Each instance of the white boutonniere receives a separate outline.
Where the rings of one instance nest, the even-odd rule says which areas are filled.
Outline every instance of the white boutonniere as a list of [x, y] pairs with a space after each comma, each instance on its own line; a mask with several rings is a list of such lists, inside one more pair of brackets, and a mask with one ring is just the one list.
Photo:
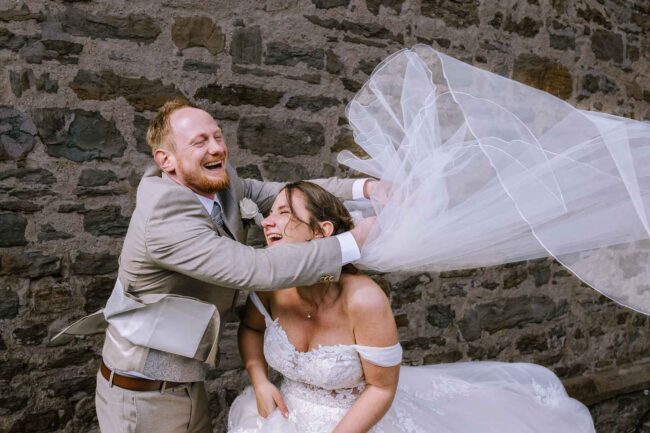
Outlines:
[[261, 225], [263, 218], [256, 203], [248, 198], [243, 198], [239, 204], [240, 214], [243, 219], [249, 219], [254, 220], [256, 225]]

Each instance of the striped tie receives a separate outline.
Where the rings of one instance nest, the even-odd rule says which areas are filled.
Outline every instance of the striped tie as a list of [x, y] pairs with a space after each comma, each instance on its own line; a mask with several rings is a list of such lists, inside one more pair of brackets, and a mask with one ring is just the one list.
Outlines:
[[221, 229], [224, 229], [224, 223], [222, 215], [222, 212], [220, 204], [216, 201], [214, 201], [214, 205], [211, 214], [211, 218], [215, 225]]

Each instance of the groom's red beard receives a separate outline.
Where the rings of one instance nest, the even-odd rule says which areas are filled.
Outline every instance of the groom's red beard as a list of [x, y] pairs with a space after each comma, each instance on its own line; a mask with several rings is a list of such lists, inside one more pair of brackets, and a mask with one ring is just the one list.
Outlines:
[[179, 177], [183, 178], [186, 185], [197, 192], [208, 194], [216, 193], [217, 192], [228, 187], [230, 180], [224, 164], [223, 172], [217, 177], [211, 177], [206, 175], [202, 172], [198, 172], [190, 170], [186, 171], [180, 167], [177, 169]]

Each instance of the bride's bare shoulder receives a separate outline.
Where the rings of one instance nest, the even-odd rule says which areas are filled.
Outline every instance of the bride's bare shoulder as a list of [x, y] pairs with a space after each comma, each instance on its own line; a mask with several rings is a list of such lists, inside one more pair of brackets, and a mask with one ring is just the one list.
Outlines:
[[340, 281], [345, 304], [350, 314], [355, 315], [374, 314], [390, 312], [390, 304], [388, 298], [379, 285], [369, 277], [365, 275], [355, 274], [357, 275], [343, 275]]

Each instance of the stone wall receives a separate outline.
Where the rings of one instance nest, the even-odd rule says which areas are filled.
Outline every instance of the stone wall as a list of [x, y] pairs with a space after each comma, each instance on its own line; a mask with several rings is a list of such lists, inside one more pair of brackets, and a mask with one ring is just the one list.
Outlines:
[[[336, 153], [343, 149], [357, 150], [346, 124], [343, 109], [382, 57], [420, 42], [476, 65], [551, 92], [577, 106], [642, 119], [650, 119], [650, 6], [646, 0], [345, 0], [99, 1], [95, 0], [29, 1], [0, 0], [0, 300], [0, 432], [81, 432], [96, 429], [93, 394], [101, 337], [48, 344], [48, 338], [63, 324], [101, 307], [113, 286], [122, 239], [135, 203], [135, 188], [150, 158], [144, 138], [148, 121], [166, 99], [184, 94], [215, 115], [224, 129], [231, 157], [242, 176], [271, 180], [353, 175], [335, 164]], [[483, 359], [536, 362], [549, 367], [563, 378], [597, 377], [601, 371], [618, 372], [649, 357], [650, 325], [647, 317], [615, 305], [586, 287], [550, 259], [491, 268], [439, 274], [391, 274], [374, 276], [391, 296], [408, 365]], [[642, 388], [650, 373], [642, 368], [638, 384], [592, 402], [590, 408], [602, 433], [631, 431], [650, 405]], [[223, 432], [228, 406], [246, 382], [233, 341], [237, 323], [227, 324], [221, 365], [210, 373], [209, 387], [216, 431]]]

